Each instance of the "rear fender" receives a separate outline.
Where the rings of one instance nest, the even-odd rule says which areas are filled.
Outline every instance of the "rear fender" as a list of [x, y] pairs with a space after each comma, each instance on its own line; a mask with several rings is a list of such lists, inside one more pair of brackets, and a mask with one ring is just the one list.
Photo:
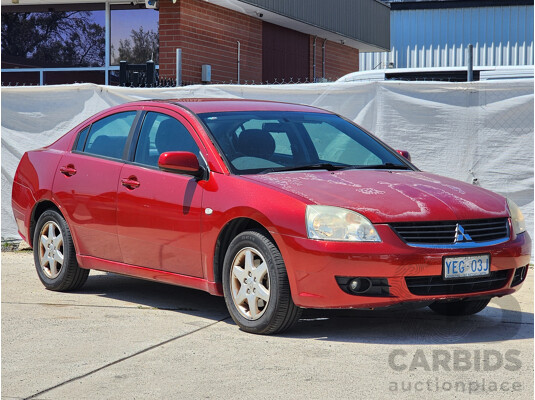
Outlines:
[[12, 193], [12, 208], [19, 232], [24, 239], [31, 245], [31, 225], [33, 212], [37, 204], [44, 200], [48, 200], [52, 201], [52, 191], [53, 183], [57, 168], [62, 156], [62, 152], [50, 149], [46, 150], [41, 150], [31, 151], [24, 154], [20, 161], [14, 177]]

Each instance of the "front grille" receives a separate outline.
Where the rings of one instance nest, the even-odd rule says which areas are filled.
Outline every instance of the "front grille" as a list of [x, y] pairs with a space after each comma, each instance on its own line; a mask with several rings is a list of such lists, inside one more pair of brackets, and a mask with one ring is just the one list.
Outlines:
[[429, 276], [407, 277], [405, 278], [408, 289], [412, 294], [424, 296], [429, 295], [438, 295], [459, 294], [472, 293], [498, 289], [504, 287], [509, 278], [509, 270], [492, 271], [489, 276], [454, 280], [446, 280], [441, 276]]
[[417, 222], [393, 223], [389, 225], [399, 237], [409, 244], [422, 244], [453, 245], [455, 242], [458, 224], [464, 229], [464, 233], [469, 235], [473, 243], [478, 243], [492, 241], [500, 239], [506, 239], [509, 235], [507, 218], [500, 218], [498, 219], [485, 219], [475, 220], [453, 221]]

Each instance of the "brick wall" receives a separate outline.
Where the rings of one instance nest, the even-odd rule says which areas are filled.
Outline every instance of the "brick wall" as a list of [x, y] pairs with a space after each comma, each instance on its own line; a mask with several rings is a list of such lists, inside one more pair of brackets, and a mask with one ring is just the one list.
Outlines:
[[[170, 1], [160, 1], [159, 21], [160, 51], [160, 75], [174, 78], [176, 69], [176, 48], [182, 48], [182, 81], [201, 83], [201, 65], [206, 64], [212, 65], [212, 81], [237, 81], [237, 40], [241, 43], [240, 81], [262, 81], [262, 20], [199, 0], [178, 0], [175, 5]], [[358, 50], [332, 41], [326, 41], [326, 77], [333, 80], [358, 69]], [[323, 39], [318, 37], [316, 44], [316, 78], [322, 77], [322, 49]], [[310, 36], [310, 78], [313, 78], [313, 36]]]
[[248, 80], [262, 81], [262, 21], [258, 19], [199, 0], [178, 0], [175, 5], [170, 1], [160, 1], [160, 56], [160, 76], [175, 76], [176, 66], [176, 48], [182, 48], [182, 81], [201, 83], [201, 65], [206, 64], [212, 65], [212, 81], [237, 81], [237, 41], [241, 42], [240, 73], [241, 81]]
[[[335, 80], [351, 72], [354, 72], [358, 70], [359, 62], [359, 54], [358, 50], [332, 41], [325, 41], [325, 77], [330, 80]], [[323, 69], [322, 60], [322, 46], [324, 42], [323, 38], [318, 37], [316, 41], [316, 71], [315, 73], [316, 79], [321, 78]], [[310, 79], [313, 80], [313, 50], [314, 36], [310, 36]]]

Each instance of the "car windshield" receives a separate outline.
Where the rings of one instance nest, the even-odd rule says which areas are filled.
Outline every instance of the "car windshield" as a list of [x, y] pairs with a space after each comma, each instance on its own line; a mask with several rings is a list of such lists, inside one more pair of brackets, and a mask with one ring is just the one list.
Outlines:
[[221, 150], [232, 171], [237, 174], [246, 174], [269, 173], [282, 171], [356, 169], [413, 169], [402, 158], [353, 124], [336, 115], [324, 113], [305, 112], [243, 111], [233, 112], [203, 113], [199, 115], [211, 133]]

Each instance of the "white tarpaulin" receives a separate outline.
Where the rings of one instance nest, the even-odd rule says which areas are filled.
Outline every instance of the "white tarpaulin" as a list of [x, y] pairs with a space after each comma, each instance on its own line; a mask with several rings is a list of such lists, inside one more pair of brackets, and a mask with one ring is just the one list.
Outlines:
[[191, 86], [178, 88], [138, 89], [86, 84], [36, 87], [2, 87], [2, 232], [2, 239], [19, 238], [12, 214], [10, 197], [13, 177], [19, 160], [24, 152], [50, 144], [70, 129], [95, 113], [111, 106], [135, 100], [151, 98], [221, 97], [272, 100], [313, 105], [336, 112], [358, 123], [395, 148], [410, 151], [413, 161], [420, 169], [472, 183], [476, 179], [481, 186], [510, 197], [520, 206], [527, 220], [530, 233], [533, 238], [533, 173], [534, 83], [531, 79], [461, 83], [431, 82], [361, 82], [257, 86], [227, 85]]

